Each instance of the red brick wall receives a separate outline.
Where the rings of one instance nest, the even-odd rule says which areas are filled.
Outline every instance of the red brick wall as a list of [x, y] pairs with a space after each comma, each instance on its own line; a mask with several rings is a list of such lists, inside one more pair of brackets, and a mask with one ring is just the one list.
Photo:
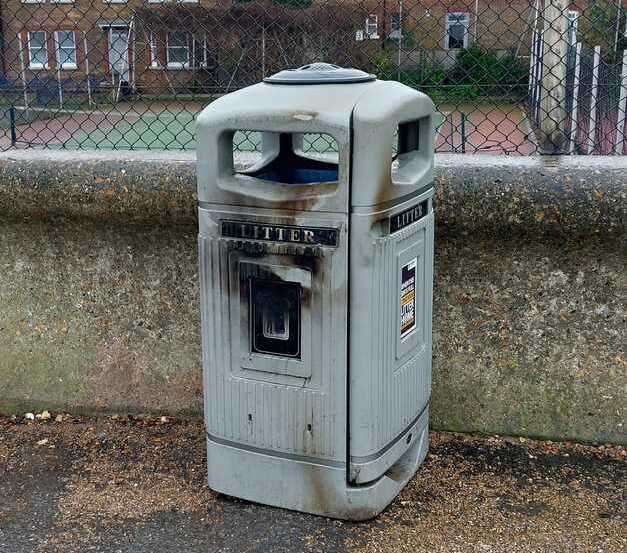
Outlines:
[[[5, 45], [5, 62], [8, 78], [21, 82], [18, 33], [23, 37], [23, 54], [27, 80], [43, 75], [56, 76], [55, 48], [52, 37], [55, 30], [74, 30], [76, 35], [78, 69], [62, 72], [64, 78], [85, 79], [84, 32], [87, 38], [88, 56], [91, 75], [104, 82], [110, 81], [108, 58], [107, 33], [98, 25], [108, 22], [130, 22], [133, 11], [143, 6], [160, 6], [141, 0], [130, 0], [125, 3], [108, 3], [101, 0], [76, 0], [72, 3], [24, 3], [20, 0], [3, 0], [3, 29]], [[445, 22], [446, 14], [455, 11], [470, 13], [470, 41], [489, 49], [514, 50], [520, 45], [523, 54], [529, 51], [530, 32], [529, 25], [532, 0], [478, 0], [478, 17], [475, 17], [476, 0], [403, 0], [403, 27], [407, 49], [424, 50], [442, 50], [444, 46]], [[150, 68], [150, 54], [147, 37], [138, 34], [135, 38], [134, 68], [136, 85], [144, 92], [166, 93], [172, 89], [189, 87], [195, 77], [192, 71]], [[390, 31], [391, 15], [398, 13], [398, 0], [354, 0], [355, 21], [363, 20], [363, 29], [368, 14], [373, 13], [379, 16], [379, 34], [382, 40]], [[48, 34], [49, 70], [28, 69], [25, 32], [45, 30]], [[165, 66], [165, 36], [159, 41], [159, 57], [161, 65]], [[355, 43], [355, 48], [365, 48], [376, 52], [379, 48], [374, 41], [367, 41], [373, 44]], [[579, 0], [572, 6], [581, 11], [588, 2], [584, 0]], [[200, 0], [200, 6], [214, 6], [217, 0]], [[320, 5], [324, 5], [327, 0], [315, 0]], [[186, 30], [186, 24], [182, 21], [181, 30]], [[221, 1], [218, 5], [225, 6], [227, 2]], [[128, 57], [133, 60], [132, 50]], [[344, 0], [345, 5], [352, 0]]]

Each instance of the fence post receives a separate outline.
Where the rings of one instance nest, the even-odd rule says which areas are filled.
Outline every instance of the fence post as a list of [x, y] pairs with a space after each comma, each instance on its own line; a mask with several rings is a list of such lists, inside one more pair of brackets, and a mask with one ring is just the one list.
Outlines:
[[534, 81], [532, 94], [533, 110], [534, 121], [538, 124], [540, 112], [540, 102], [542, 83], [542, 79], [543, 63], [542, 65], [544, 41], [543, 40], [544, 31], [537, 31], [536, 34], [535, 52], [536, 50], [535, 62]]
[[266, 75], [266, 30], [265, 25], [266, 24], [262, 25], [262, 37], [261, 41], [262, 55], [262, 80], [265, 79]]
[[542, 76], [540, 107], [541, 146], [545, 153], [554, 153], [561, 150], [566, 138], [564, 130], [566, 115], [565, 107], [567, 60], [567, 42], [566, 37], [568, 0], [547, 0], [543, 13], [543, 22], [544, 26], [543, 37]]
[[[538, 29], [538, 21], [539, 15], [538, 4], [538, 0], [535, 0], [533, 6], [532, 11], [530, 14], [530, 20], [533, 13], [533, 18], [531, 39], [530, 62], [530, 67], [528, 89], [533, 107], [533, 98], [535, 87], [535, 83], [537, 64], [537, 51]], [[516, 56], [518, 56], [518, 50], [522, 42], [522, 35], [516, 51]]]
[[24, 54], [24, 49], [23, 44], [22, 37], [21, 33], [17, 33], [17, 37], [19, 49], [20, 69], [20, 73], [22, 82], [24, 103], [24, 106], [27, 110], [29, 106], [27, 87]]
[[[61, 110], [64, 105], [64, 101], [63, 86], [61, 78], [61, 55], [58, 54], [55, 61], [56, 67], [56, 74], [58, 91], [59, 107]], [[54, 34], [54, 42], [55, 52], [60, 52], [59, 38], [56, 31]]]
[[622, 12], [622, 4], [621, 0], [616, 0], [616, 18], [615, 31], [614, 44], [613, 49], [615, 54], [618, 49], [618, 42], [620, 31], [620, 24]]
[[623, 52], [620, 91], [620, 97], [618, 110], [616, 136], [614, 152], [619, 155], [623, 153], [625, 140], [625, 126], [627, 110], [627, 48]]
[[89, 54], [86, 33], [87, 32], [83, 31], [83, 45], [85, 57], [85, 65], [86, 83], [88, 98], [88, 103], [91, 108], [92, 106], [92, 95], [90, 75], [89, 58]]
[[579, 41], [576, 46], [575, 63], [575, 69], [573, 87], [573, 99], [571, 111], [570, 143], [569, 154], [574, 154], [575, 150], [578, 124], [578, 98], [580, 90], [580, 64], [582, 44]]
[[10, 126], [11, 146], [14, 147], [17, 142], [16, 121], [15, 106], [11, 105], [9, 109]]
[[397, 70], [397, 79], [400, 83], [401, 79], [401, 74], [402, 52], [403, 30], [403, 0], [399, 0], [399, 14], [398, 12], [399, 20], [399, 30], [398, 47]]
[[598, 85], [599, 68], [601, 60], [601, 48], [598, 44], [594, 49], [593, 68], [591, 88], [591, 95], [589, 115], [589, 120], [586, 153], [590, 153], [594, 150], [596, 143], [596, 129], [597, 107]]

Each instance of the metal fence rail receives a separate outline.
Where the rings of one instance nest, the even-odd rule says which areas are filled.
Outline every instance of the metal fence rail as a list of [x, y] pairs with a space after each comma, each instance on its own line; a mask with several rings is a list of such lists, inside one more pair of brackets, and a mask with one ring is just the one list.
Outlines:
[[[627, 154], [627, 0], [437, 0], [4, 0], [0, 6], [0, 149], [35, 147], [79, 149], [194, 149], [194, 117], [204, 106], [221, 95], [257, 82], [284, 68], [322, 60], [365, 69], [384, 79], [397, 80], [431, 95], [443, 117], [437, 131], [436, 151], [522, 155], [538, 153]], [[251, 141], [243, 134], [236, 148], [249, 152]]]

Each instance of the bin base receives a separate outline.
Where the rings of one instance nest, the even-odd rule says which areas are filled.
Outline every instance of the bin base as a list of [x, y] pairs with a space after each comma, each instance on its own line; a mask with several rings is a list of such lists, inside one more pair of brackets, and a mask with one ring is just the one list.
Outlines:
[[412, 477], [426, 456], [428, 448], [428, 416], [420, 418], [424, 422], [416, 430], [419, 437], [414, 443], [385, 474], [373, 482], [356, 486], [347, 485], [345, 464], [334, 466], [299, 460], [295, 460], [240, 448], [214, 441], [211, 437], [207, 437], [208, 455], [208, 482], [211, 489], [224, 494], [264, 504], [334, 518], [357, 521], [369, 519], [379, 514], [396, 496]]

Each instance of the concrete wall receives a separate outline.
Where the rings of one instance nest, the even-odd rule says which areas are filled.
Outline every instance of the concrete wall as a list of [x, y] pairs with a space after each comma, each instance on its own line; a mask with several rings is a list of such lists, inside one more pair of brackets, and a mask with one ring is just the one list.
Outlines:
[[[434, 322], [433, 427], [443, 429], [582, 440], [625, 442], [624, 409], [627, 380], [624, 309], [625, 277], [625, 192], [627, 188], [627, 159], [598, 157], [550, 159], [479, 156], [437, 156], [437, 218]], [[18, 151], [0, 154], [0, 410], [145, 411], [198, 414], [202, 410], [195, 202], [195, 169], [192, 156], [181, 154]]]

